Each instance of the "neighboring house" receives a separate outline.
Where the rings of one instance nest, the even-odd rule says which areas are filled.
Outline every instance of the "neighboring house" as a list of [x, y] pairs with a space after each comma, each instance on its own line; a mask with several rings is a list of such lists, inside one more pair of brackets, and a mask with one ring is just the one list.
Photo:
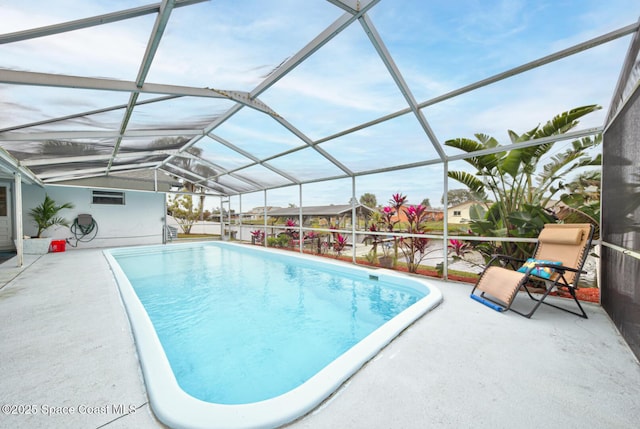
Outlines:
[[[428, 221], [442, 221], [444, 218], [444, 211], [441, 209], [437, 209], [429, 207], [426, 210], [426, 216]], [[407, 222], [406, 214], [404, 210], [404, 206], [402, 206], [399, 211], [396, 215], [392, 216], [391, 220], [394, 221]]]
[[[316, 219], [320, 226], [325, 228], [334, 225], [338, 225], [342, 228], [350, 227], [352, 223], [352, 207], [349, 203], [343, 205], [309, 206], [300, 208], [296, 207], [274, 209], [268, 212], [269, 217], [274, 220], [284, 220], [291, 218], [297, 221], [300, 215], [302, 209], [303, 225], [309, 225]], [[364, 223], [369, 217], [374, 210], [362, 204], [356, 204], [356, 218]]]
[[[260, 207], [254, 207], [249, 211], [242, 214], [242, 220], [259, 220], [264, 219], [265, 206]], [[280, 207], [266, 206], [267, 215], [272, 209], [280, 209]]]
[[483, 203], [475, 201], [470, 201], [449, 207], [447, 210], [448, 219], [448, 223], [453, 224], [466, 224], [471, 221], [470, 210], [471, 206], [478, 204], [485, 205], [486, 209], [486, 205]]

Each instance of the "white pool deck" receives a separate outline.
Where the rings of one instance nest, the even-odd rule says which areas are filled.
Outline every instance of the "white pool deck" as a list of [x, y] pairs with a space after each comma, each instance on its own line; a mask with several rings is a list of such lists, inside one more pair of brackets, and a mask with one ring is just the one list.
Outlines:
[[[588, 321], [548, 307], [541, 307], [530, 321], [514, 313], [498, 313], [468, 298], [471, 285], [432, 281], [444, 294], [443, 304], [421, 318], [350, 379], [341, 389], [312, 413], [286, 427], [294, 429], [337, 428], [611, 428], [637, 428], [640, 421], [640, 365], [601, 307], [585, 303]], [[0, 371], [0, 428], [163, 428], [150, 410], [132, 336], [112, 273], [100, 250], [73, 250], [28, 258], [25, 268], [18, 270], [12, 260], [0, 265]], [[44, 411], [58, 413], [49, 416]]]

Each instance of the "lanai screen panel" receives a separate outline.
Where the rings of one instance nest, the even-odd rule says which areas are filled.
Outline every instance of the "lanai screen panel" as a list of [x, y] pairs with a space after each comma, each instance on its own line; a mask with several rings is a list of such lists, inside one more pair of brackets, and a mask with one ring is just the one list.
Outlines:
[[265, 189], [275, 187], [287, 186], [292, 184], [293, 180], [290, 179], [268, 168], [261, 165], [254, 165], [238, 171], [235, 175], [237, 177], [243, 179], [262, 185], [260, 188]]
[[223, 186], [227, 189], [235, 191], [235, 193], [243, 193], [250, 192], [255, 190], [257, 185], [240, 179], [232, 175], [225, 175], [212, 180], [208, 180], [202, 183], [208, 187]]
[[236, 150], [224, 145], [207, 135], [198, 141], [195, 145], [188, 149], [188, 152], [192, 153], [209, 162], [215, 163], [225, 169], [230, 171], [253, 164], [256, 162]]
[[[36, 38], [17, 41], [9, 44], [0, 44], [0, 56], [3, 68], [36, 72], [76, 76], [101, 77], [113, 79], [131, 79], [135, 76], [146, 47], [155, 18], [152, 14], [124, 21], [114, 22]], [[57, 24], [88, 16], [117, 11], [118, 7], [110, 2], [94, 2], [71, 8], [56, 2], [34, 2], [26, 1], [19, 5], [10, 5], [3, 2], [0, 26], [2, 33], [24, 30], [22, 23], [28, 22], [34, 28], [46, 25]]]
[[119, 92], [108, 92], [84, 89], [21, 85], [0, 85], [0, 132], [12, 132], [31, 133], [51, 131], [68, 131], [109, 130], [119, 125], [127, 100], [127, 94]]
[[120, 141], [119, 154], [130, 152], [135, 152], [146, 151], [150, 152], [159, 151], [175, 151], [181, 148], [191, 140], [192, 136], [186, 135], [160, 136], [148, 135], [150, 136], [132, 137], [125, 137]]
[[2, 147], [15, 157], [24, 161], [26, 165], [33, 165], [33, 162], [40, 161], [44, 164], [63, 164], [66, 158], [75, 158], [81, 156], [90, 157], [96, 155], [107, 155], [111, 154], [113, 147], [113, 140], [109, 138], [105, 139], [77, 139], [59, 140], [55, 139], [31, 141], [7, 142], [2, 142]]
[[[448, 139], [465, 138], [475, 139], [475, 133], [485, 134], [497, 139], [502, 146], [512, 144], [508, 130], [512, 131], [521, 136], [539, 125], [543, 126], [557, 115], [578, 107], [595, 104], [603, 108], [579, 119], [579, 124], [569, 132], [581, 131], [601, 127], [610, 104], [611, 95], [616, 81], [602, 81], [601, 75], [614, 75], [621, 68], [630, 35], [621, 39], [585, 52], [578, 53], [561, 61], [531, 70], [527, 73], [509, 78], [424, 108], [425, 115], [430, 118], [435, 133], [440, 137], [443, 145]], [[460, 155], [460, 151], [445, 145], [444, 150], [448, 156]], [[621, 54], [612, 56], [612, 50]]]
[[233, 103], [225, 99], [198, 97], [179, 97], [162, 99], [160, 96], [152, 98], [158, 101], [141, 104], [134, 109], [129, 121], [128, 130], [188, 130], [201, 131], [231, 107]]
[[269, 158], [291, 149], [306, 145], [302, 140], [290, 132], [272, 117], [264, 113], [245, 107], [220, 126], [214, 129], [213, 133], [243, 150], [261, 159]]
[[312, 148], [306, 148], [269, 161], [269, 165], [274, 167], [301, 181], [308, 181], [330, 177], [344, 176], [346, 173], [327, 158]]
[[388, 121], [383, 122], [336, 138], [320, 144], [319, 147], [326, 150], [330, 154], [344, 162], [347, 167], [358, 173], [384, 168], [409, 164], [421, 161], [440, 159], [438, 153], [413, 114], [409, 113]]
[[281, 79], [265, 94], [261, 98], [308, 136], [315, 141], [346, 129], [380, 117], [406, 107], [406, 102], [384, 63], [370, 42], [361, 26], [356, 23], [339, 33], [305, 61]]
[[[550, 4], [542, 4], [538, 2], [459, 1], [455, 2], [429, 2], [428, 6], [412, 2], [381, 1], [369, 14], [382, 38], [386, 41], [390, 52], [417, 99], [421, 102], [538, 59], [636, 20], [639, 7], [631, 1], [609, 3], [603, 2], [566, 2]], [[618, 61], [625, 56], [616, 49], [616, 55], [608, 55]], [[552, 94], [545, 91], [536, 98], [540, 99]], [[592, 62], [587, 68], [600, 67], [598, 63]], [[625, 10], [631, 14], [625, 16], [616, 11]], [[613, 23], [612, 27], [606, 29], [606, 22]], [[490, 102], [482, 107], [491, 107]], [[589, 18], [595, 19], [587, 25]]]
[[170, 82], [174, 84], [230, 90], [249, 91], [254, 88], [280, 64], [301, 49], [307, 41], [314, 37], [342, 13], [339, 9], [323, 0], [306, 1], [302, 4], [285, 1], [226, 1], [210, 1], [174, 10], [148, 77], [150, 82]]

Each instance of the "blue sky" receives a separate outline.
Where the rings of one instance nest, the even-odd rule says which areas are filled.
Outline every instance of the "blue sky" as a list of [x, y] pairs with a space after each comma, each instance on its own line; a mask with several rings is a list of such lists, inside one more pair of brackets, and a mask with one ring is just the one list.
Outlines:
[[[635, 22], [640, 18], [640, 2], [634, 0], [586, 1], [471, 1], [439, 2], [383, 0], [368, 14], [417, 103], [424, 101]], [[146, 82], [247, 91], [252, 91], [272, 70], [303, 47], [344, 12], [325, 1], [254, 1], [213, 1], [174, 10]], [[439, 142], [480, 132], [492, 135], [507, 144], [507, 129], [522, 133], [564, 111], [584, 104], [601, 104], [604, 109], [583, 119], [582, 128], [602, 125], [629, 41], [628, 36], [552, 64], [422, 109]], [[259, 98], [313, 141], [405, 108], [406, 102], [359, 24], [354, 23], [266, 91]], [[0, 45], [0, 68], [134, 80], [153, 22], [152, 15], [131, 20], [18, 43]], [[319, 145], [353, 171], [359, 172], [437, 158], [437, 153], [412, 114]], [[0, 84], [0, 112], [12, 106], [11, 115], [0, 113], [0, 129], [28, 121], [126, 103], [128, 94], [27, 87], [9, 88]], [[7, 33], [146, 4], [141, 1], [0, 1], [0, 28]], [[213, 132], [262, 159], [303, 144], [266, 115], [245, 108]], [[356, 196], [372, 191], [383, 203], [395, 192], [407, 193], [414, 204], [425, 198], [439, 206], [444, 178], [442, 165], [357, 178]], [[200, 100], [196, 103], [149, 106], [134, 113], [135, 126], [150, 127], [171, 121], [205, 125], [231, 106], [229, 102], [218, 100]], [[272, 162], [276, 167], [306, 181], [342, 172], [315, 151], [306, 149]], [[351, 179], [303, 185], [305, 205], [347, 203], [351, 195]], [[209, 138], [199, 144], [208, 159], [229, 169], [248, 161]], [[269, 205], [299, 204], [298, 186], [269, 191]], [[243, 210], [263, 204], [263, 192], [243, 196]], [[101, 120], [118, 123], [118, 115], [101, 115]], [[206, 207], [218, 207], [218, 199], [210, 199]], [[448, 156], [457, 151], [445, 148]], [[462, 187], [451, 181], [450, 188]]]

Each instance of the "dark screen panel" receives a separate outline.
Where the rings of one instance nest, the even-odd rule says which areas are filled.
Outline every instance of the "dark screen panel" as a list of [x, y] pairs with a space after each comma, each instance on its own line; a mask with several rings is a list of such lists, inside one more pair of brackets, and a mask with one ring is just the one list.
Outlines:
[[[603, 147], [602, 192], [602, 215], [601, 236], [603, 241], [635, 252], [640, 252], [640, 91], [637, 87], [635, 92], [604, 134]], [[603, 306], [637, 357], [640, 358], [640, 260], [633, 256], [622, 251], [603, 246], [601, 266], [602, 271], [601, 300]]]

